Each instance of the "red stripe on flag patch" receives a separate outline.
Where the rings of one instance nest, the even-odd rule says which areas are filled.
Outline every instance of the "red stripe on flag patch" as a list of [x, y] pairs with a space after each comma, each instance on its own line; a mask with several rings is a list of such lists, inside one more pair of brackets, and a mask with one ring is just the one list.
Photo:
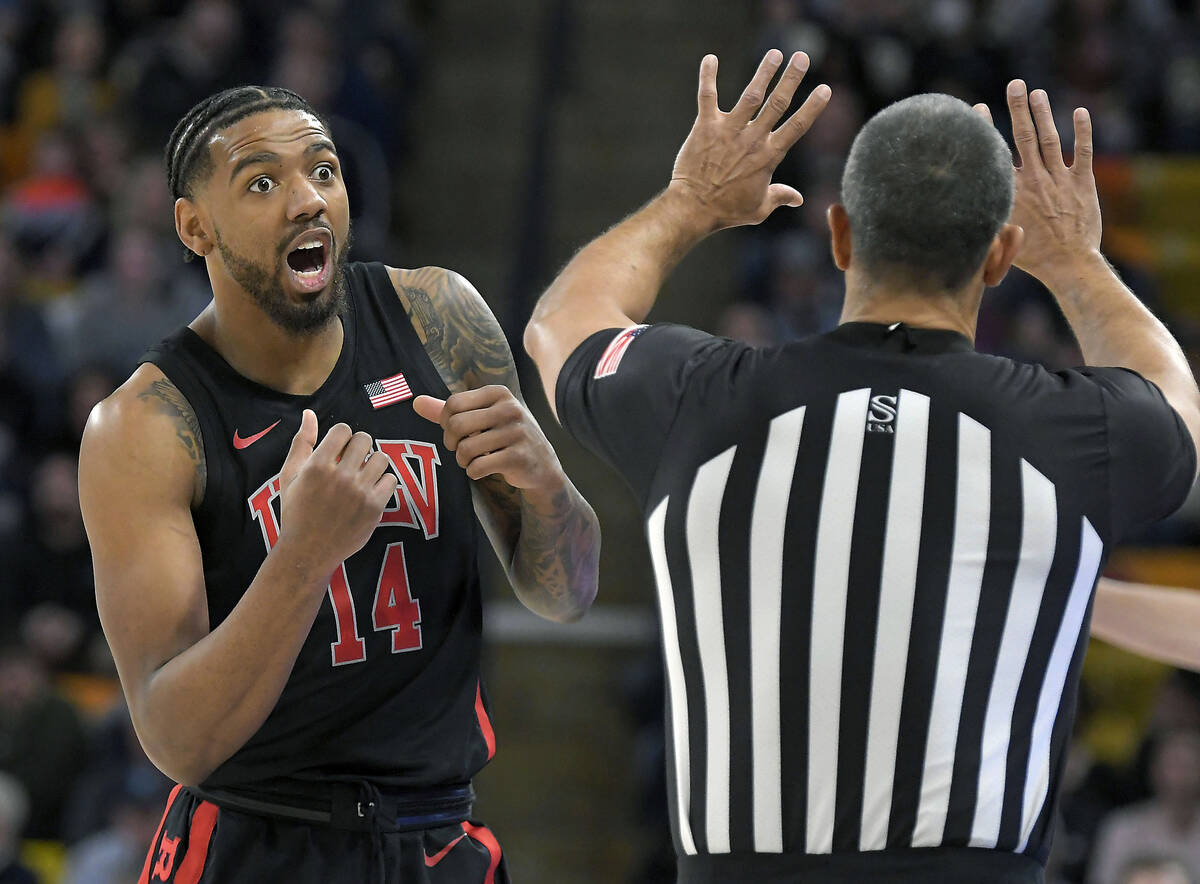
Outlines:
[[597, 379], [609, 376], [616, 372], [625, 353], [634, 339], [646, 329], [648, 325], [639, 325], [626, 329], [618, 334], [608, 346], [598, 361], [594, 376]]
[[399, 372], [392, 376], [363, 385], [364, 390], [367, 394], [373, 408], [377, 409], [412, 398], [413, 394], [403, 373]]

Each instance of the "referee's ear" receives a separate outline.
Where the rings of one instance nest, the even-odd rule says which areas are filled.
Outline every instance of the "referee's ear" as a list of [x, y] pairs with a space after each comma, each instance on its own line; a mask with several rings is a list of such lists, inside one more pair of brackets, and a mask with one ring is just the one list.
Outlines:
[[1023, 228], [1007, 222], [996, 235], [985, 258], [983, 266], [983, 281], [987, 287], [997, 286], [1004, 278], [1019, 252], [1024, 236]]
[[839, 203], [832, 203], [827, 210], [827, 220], [831, 235], [831, 246], [834, 262], [838, 269], [844, 272], [849, 268], [852, 251], [852, 241], [848, 214], [844, 206]]

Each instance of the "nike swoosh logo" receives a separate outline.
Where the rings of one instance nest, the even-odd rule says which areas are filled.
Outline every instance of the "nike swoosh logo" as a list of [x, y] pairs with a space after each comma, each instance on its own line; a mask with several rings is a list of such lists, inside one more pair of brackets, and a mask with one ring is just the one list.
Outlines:
[[466, 837], [466, 832], [456, 838], [431, 857], [427, 855], [425, 857], [425, 863], [427, 867], [431, 868], [437, 865], [459, 841]]
[[278, 420], [259, 432], [245, 438], [241, 437], [236, 429], [232, 441], [235, 449], [243, 449], [249, 446], [267, 434], [279, 424], [281, 420]]

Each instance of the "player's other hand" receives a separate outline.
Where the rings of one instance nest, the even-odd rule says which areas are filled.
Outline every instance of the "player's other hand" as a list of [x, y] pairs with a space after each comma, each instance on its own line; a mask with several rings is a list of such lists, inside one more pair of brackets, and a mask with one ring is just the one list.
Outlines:
[[710, 230], [759, 223], [781, 205], [798, 206], [804, 201], [800, 193], [788, 185], [770, 183], [774, 171], [788, 151], [807, 131], [829, 102], [831, 91], [827, 85], [817, 85], [798, 110], [779, 125], [809, 67], [809, 57], [801, 51], [792, 55], [776, 86], [768, 95], [767, 88], [783, 61], [783, 54], [773, 49], [767, 53], [735, 106], [727, 114], [718, 108], [716, 80], [718, 63], [716, 55], [706, 55], [700, 65], [697, 118], [677, 157], [668, 191], [676, 191]]
[[280, 473], [281, 491], [280, 541], [289, 540], [305, 551], [310, 559], [332, 573], [339, 563], [363, 547], [379, 522], [383, 510], [397, 488], [397, 477], [388, 470], [389, 462], [386, 455], [374, 449], [372, 438], [365, 432], [355, 432], [346, 424], [340, 422], [329, 429], [319, 444], [317, 419], [313, 411], [306, 409]]
[[[1070, 167], [1065, 162], [1047, 93], [1039, 88], [1028, 94], [1025, 82], [1018, 79], [1008, 83], [1007, 100], [1019, 162], [1015, 169], [1015, 200], [1010, 222], [1024, 228], [1024, 237], [1014, 264], [1045, 283], [1057, 274], [1071, 272], [1072, 263], [1098, 253], [1101, 241], [1102, 221], [1092, 163], [1093, 151], [1091, 121], [1087, 110], [1079, 107], [1073, 113], [1074, 157]], [[991, 117], [986, 105], [979, 104], [974, 109], [990, 121]]]
[[412, 402], [416, 414], [443, 427], [445, 448], [455, 453], [457, 462], [471, 479], [478, 480], [490, 475], [499, 475], [510, 486], [527, 490], [534, 490], [551, 485], [561, 478], [561, 469], [555, 452], [536, 421], [522, 402], [504, 385], [490, 385], [476, 389], [455, 393], [445, 400], [425, 395], [419, 396]]

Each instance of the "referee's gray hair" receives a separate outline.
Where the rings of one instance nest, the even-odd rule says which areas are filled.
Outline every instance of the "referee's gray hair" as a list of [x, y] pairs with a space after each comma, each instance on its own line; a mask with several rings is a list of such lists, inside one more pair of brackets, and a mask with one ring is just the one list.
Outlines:
[[979, 268], [995, 235], [1009, 218], [1013, 201], [1012, 155], [1000, 133], [963, 101], [944, 94], [923, 94], [901, 100], [880, 111], [863, 126], [852, 145], [842, 178], [842, 201], [849, 215], [853, 257], [871, 277], [948, 290], [960, 289]]

